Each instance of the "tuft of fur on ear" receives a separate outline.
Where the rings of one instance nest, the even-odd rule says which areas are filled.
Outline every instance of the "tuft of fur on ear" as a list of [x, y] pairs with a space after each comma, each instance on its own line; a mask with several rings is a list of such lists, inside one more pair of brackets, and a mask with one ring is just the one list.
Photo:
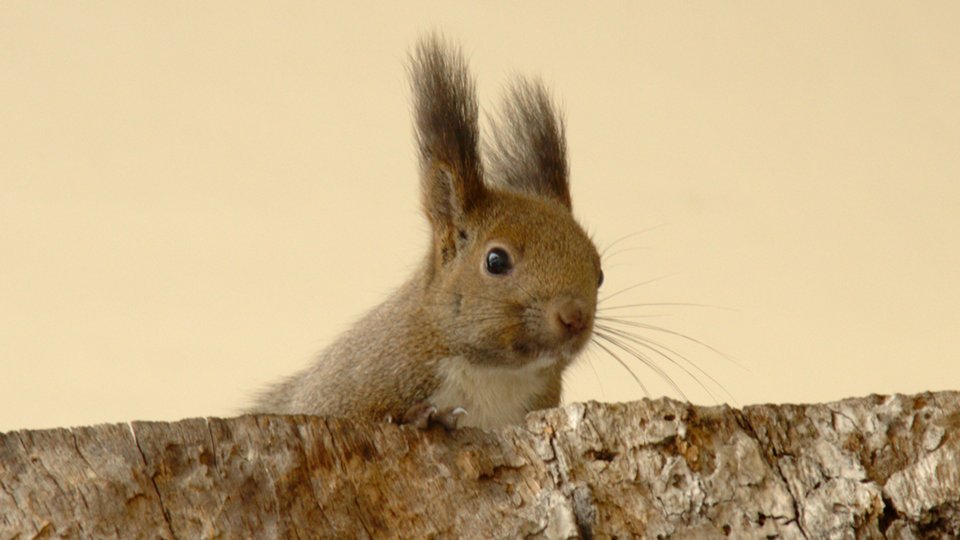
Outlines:
[[497, 121], [493, 122], [494, 142], [488, 157], [494, 179], [509, 188], [554, 200], [571, 209], [571, 201], [568, 182], [569, 171], [566, 156], [566, 144], [562, 114], [554, 105], [547, 90], [541, 81], [521, 78], [510, 87], [504, 99], [504, 107]]
[[479, 147], [478, 109], [474, 82], [469, 73], [461, 51], [454, 46], [447, 44], [439, 35], [430, 35], [420, 41], [411, 56], [410, 71], [415, 113], [415, 136], [419, 151], [422, 185], [423, 206], [444, 252], [444, 259], [454, 246], [447, 243], [453, 241], [455, 231], [462, 226], [464, 217], [482, 202], [485, 191]]

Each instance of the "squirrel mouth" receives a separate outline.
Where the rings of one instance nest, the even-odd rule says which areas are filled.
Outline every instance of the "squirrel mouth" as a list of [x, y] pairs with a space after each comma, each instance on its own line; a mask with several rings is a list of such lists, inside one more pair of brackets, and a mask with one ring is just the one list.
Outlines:
[[513, 343], [511, 348], [514, 353], [520, 356], [531, 357], [539, 355], [543, 348], [527, 340], [518, 340]]
[[544, 355], [553, 355], [570, 358], [582, 350], [589, 338], [589, 333], [574, 339], [567, 339], [560, 342], [550, 344], [538, 342], [537, 340], [529, 338], [516, 338], [511, 344], [511, 351], [518, 356], [529, 359], [534, 359]]

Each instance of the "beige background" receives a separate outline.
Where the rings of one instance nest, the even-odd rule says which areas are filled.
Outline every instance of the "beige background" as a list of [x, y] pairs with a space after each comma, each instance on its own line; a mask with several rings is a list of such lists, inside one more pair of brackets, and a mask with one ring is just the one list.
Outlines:
[[[629, 313], [704, 341], [732, 356], [742, 367], [679, 337], [650, 332], [714, 376], [740, 403], [832, 400], [850, 395], [960, 388], [960, 181], [960, 4], [862, 2], [596, 4], [386, 3], [2, 2], [0, 14], [0, 429], [231, 414], [261, 385], [296, 369], [412, 271], [426, 243], [426, 227], [419, 214], [404, 59], [418, 33], [436, 27], [459, 40], [470, 55], [485, 110], [493, 108], [509, 73], [540, 73], [556, 91], [567, 111], [575, 211], [602, 247], [630, 233], [606, 262], [606, 292], [667, 275], [615, 298], [610, 303], [687, 302], [724, 306], [636, 308]], [[643, 393], [615, 361], [593, 351], [569, 375], [567, 399], [628, 400]], [[691, 378], [666, 366], [694, 402], [714, 402]], [[671, 391], [652, 372], [631, 361], [654, 395]], [[729, 399], [701, 375], [718, 399]]]

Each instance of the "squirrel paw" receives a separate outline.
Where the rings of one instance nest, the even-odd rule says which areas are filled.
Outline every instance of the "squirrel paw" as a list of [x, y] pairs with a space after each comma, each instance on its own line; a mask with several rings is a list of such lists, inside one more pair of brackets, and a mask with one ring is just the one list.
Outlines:
[[421, 430], [425, 430], [435, 425], [439, 425], [448, 431], [453, 431], [457, 429], [457, 425], [460, 417], [466, 414], [466, 410], [461, 407], [452, 407], [440, 410], [429, 402], [422, 402], [408, 409], [401, 419], [399, 423], [410, 425]]

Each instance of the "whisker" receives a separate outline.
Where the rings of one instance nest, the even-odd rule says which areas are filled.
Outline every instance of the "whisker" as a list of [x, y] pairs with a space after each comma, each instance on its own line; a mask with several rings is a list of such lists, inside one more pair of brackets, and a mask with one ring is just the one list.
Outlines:
[[714, 401], [718, 403], [720, 402], [715, 395], [697, 376], [667, 354], [668, 353], [681, 360], [708, 379], [728, 396], [732, 402], [736, 403], [736, 400], [729, 390], [708, 372], [685, 356], [677, 351], [663, 344], [648, 338], [640, 336], [636, 336], [614, 328], [607, 327], [603, 327], [603, 331], [610, 332], [639, 346], [645, 348], [662, 356], [682, 370], [695, 381], [703, 390], [707, 392]]
[[[623, 350], [629, 353], [640, 360], [646, 365], [656, 372], [663, 380], [667, 381], [680, 396], [689, 401], [686, 395], [675, 381], [667, 372], [641, 351], [619, 340], [623, 337], [616, 334], [610, 335], [609, 334], [604, 337], [614, 343]], [[652, 352], [657, 353], [661, 356], [664, 356], [667, 361], [682, 369], [684, 368], [678, 365], [676, 361], [671, 358], [667, 357], [655, 349], [647, 348]], [[692, 374], [688, 373], [688, 375], [695, 379]], [[617, 340], [612, 339], [617, 336]]]
[[[471, 324], [475, 324], [491, 322], [500, 322], [509, 320], [507, 317], [494, 314], [485, 317], [471, 318]], [[519, 323], [522, 324], [522, 322]]]
[[468, 293], [448, 291], [438, 291], [444, 294], [451, 296], [459, 296], [467, 298], [473, 298], [485, 300], [495, 303], [502, 304], [509, 304], [512, 303], [501, 298], [494, 297], [482, 295], [474, 293]]
[[[633, 342], [638, 346], [643, 348], [661, 357], [682, 371], [699, 385], [710, 397], [714, 402], [719, 403], [715, 395], [697, 376], [687, 369], [679, 362], [661, 350], [648, 344], [629, 339], [631, 336], [620, 333], [613, 333], [618, 338]], [[680, 389], [678, 384], [670, 377], [666, 374], [666, 370], [657, 366], [659, 374], [673, 386], [674, 390], [678, 392], [685, 400], [689, 401], [687, 395]], [[624, 349], [636, 355], [644, 355], [641, 351], [625, 343], [619, 345]]]
[[[637, 359], [660, 376], [666, 382], [685, 400], [690, 400], [671, 376], [648, 357], [641, 352], [625, 344], [621, 341], [601, 332], [597, 335]], [[645, 393], [649, 396], [644, 386]]]
[[[512, 307], [520, 305], [513, 301], [471, 293], [464, 293], [441, 291], [443, 293], [452, 296], [460, 296], [465, 298], [485, 300], [498, 305]], [[535, 302], [531, 302], [527, 304], [522, 304], [524, 310], [541, 315], [544, 311], [542, 307], [537, 306]], [[531, 293], [522, 288], [521, 289], [531, 300], [535, 299]], [[435, 302], [428, 305], [443, 306], [444, 304]]]
[[605, 255], [608, 251], [619, 243], [627, 239], [638, 236], [643, 232], [641, 230], [621, 236], [602, 249], [599, 254], [602, 261], [604, 259]]
[[746, 368], [732, 357], [712, 346], [700, 340], [679, 332], [671, 330], [655, 325], [632, 321], [619, 320], [610, 318], [601, 319], [612, 323], [652, 330], [676, 336], [698, 345], [717, 354], [742, 369], [746, 370]]
[[664, 226], [665, 224], [662, 223], [648, 228], [633, 232], [620, 237], [608, 245], [601, 251], [600, 255], [602, 260], [605, 253], [610, 249], [619, 243], [629, 238], [635, 237], [650, 231], [655, 230]]
[[607, 301], [611, 298], [628, 291], [647, 284], [654, 282], [677, 275], [679, 273], [671, 273], [647, 280], [627, 287], [619, 290], [608, 295], [598, 300], [598, 304]]
[[[591, 341], [605, 351], [619, 363], [633, 378], [641, 388], [645, 396], [649, 397], [650, 395], [646, 387], [632, 369], [618, 356], [612, 351], [597, 340], [593, 338]], [[596, 332], [594, 332], [594, 336], [602, 338], [608, 341], [611, 339]]]
[[632, 247], [628, 247], [620, 249], [608, 255], [602, 255], [602, 259], [605, 263], [609, 261], [618, 255], [629, 252], [636, 251], [658, 251], [657, 249], [649, 247], [637, 246]]
[[595, 318], [596, 320], [607, 321], [615, 321], [619, 319], [635, 319], [654, 318], [672, 316], [676, 316], [676, 313], [657, 313], [645, 314], [623, 315], [617, 315], [618, 319], [613, 318], [599, 315], [599, 309], [598, 314]]
[[586, 350], [587, 362], [594, 374], [602, 395], [606, 395], [601, 379], [593, 363], [592, 359], [593, 351]]
[[644, 307], [677, 306], [684, 307], [696, 307], [716, 309], [733, 312], [737, 311], [736, 309], [723, 306], [696, 303], [674, 302], [658, 302], [654, 303], [642, 303], [612, 306], [608, 306], [598, 307], [597, 311], [599, 312], [609, 310]]
[[626, 266], [630, 266], [626, 263], [619, 262], [613, 263], [609, 262], [609, 259], [604, 259], [602, 263], [602, 267], [605, 273], [609, 273], [613, 275], [610, 271], [614, 269], [619, 268]]
[[514, 283], [520, 291], [526, 295], [528, 302], [531, 306], [535, 303], [536, 297], [518, 282], [519, 283]]

